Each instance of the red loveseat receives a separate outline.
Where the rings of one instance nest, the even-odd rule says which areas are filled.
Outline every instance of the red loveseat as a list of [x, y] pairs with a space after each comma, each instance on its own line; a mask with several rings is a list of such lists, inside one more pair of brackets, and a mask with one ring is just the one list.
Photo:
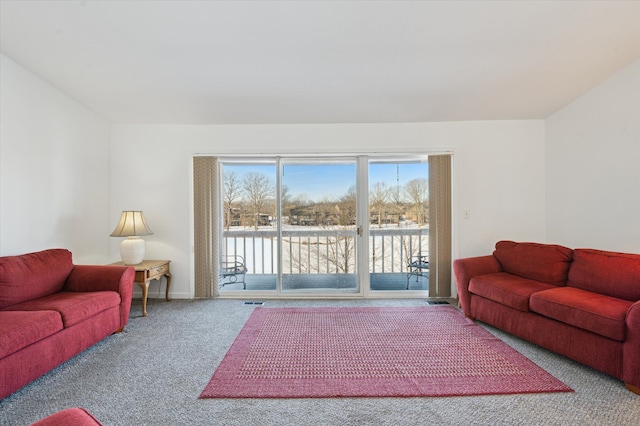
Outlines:
[[135, 270], [129, 267], [86, 265], [73, 265], [70, 251], [61, 248], [15, 256], [0, 257], [0, 399], [12, 393], [111, 334], [121, 331], [128, 322]]
[[640, 255], [620, 253], [589, 249], [572, 249], [558, 245], [499, 241], [492, 255], [455, 260], [453, 265], [460, 306], [467, 317], [481, 321], [622, 380], [630, 391], [640, 394]]

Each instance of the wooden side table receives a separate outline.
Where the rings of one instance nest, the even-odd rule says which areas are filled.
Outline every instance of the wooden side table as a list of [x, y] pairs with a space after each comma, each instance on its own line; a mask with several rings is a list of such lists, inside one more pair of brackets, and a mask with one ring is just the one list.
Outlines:
[[[142, 291], [142, 310], [143, 316], [147, 317], [147, 310], [146, 310], [148, 291], [150, 281], [155, 280], [160, 280], [164, 275], [167, 280], [165, 299], [170, 302], [169, 293], [171, 283], [170, 260], [145, 260], [141, 263], [136, 265], [126, 265], [135, 268], [135, 276], [134, 280], [140, 287]], [[124, 265], [123, 262], [117, 262], [112, 265]]]

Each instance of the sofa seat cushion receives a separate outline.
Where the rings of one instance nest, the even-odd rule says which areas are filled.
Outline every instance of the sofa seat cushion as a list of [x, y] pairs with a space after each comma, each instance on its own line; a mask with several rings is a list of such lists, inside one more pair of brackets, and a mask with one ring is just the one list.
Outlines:
[[62, 330], [63, 326], [61, 315], [55, 311], [0, 311], [0, 359], [5, 357]]
[[620, 341], [625, 341], [625, 319], [627, 311], [633, 303], [628, 301], [571, 287], [562, 287], [539, 292], [532, 295], [530, 301], [530, 310], [545, 316], [606, 337]]
[[560, 245], [505, 241], [500, 241], [495, 244], [494, 256], [501, 265], [503, 271], [529, 279], [559, 286], [565, 286], [573, 258], [573, 250]]
[[60, 292], [52, 295], [15, 305], [10, 307], [11, 310], [35, 311], [48, 310], [58, 311], [62, 318], [63, 324], [65, 328], [75, 325], [93, 316], [110, 308], [119, 306], [121, 300], [119, 293], [111, 291], [97, 291], [95, 292]]
[[525, 278], [504, 272], [482, 275], [472, 278], [469, 284], [469, 291], [474, 294], [524, 312], [529, 312], [529, 298], [531, 294], [553, 288], [558, 288], [553, 285]]

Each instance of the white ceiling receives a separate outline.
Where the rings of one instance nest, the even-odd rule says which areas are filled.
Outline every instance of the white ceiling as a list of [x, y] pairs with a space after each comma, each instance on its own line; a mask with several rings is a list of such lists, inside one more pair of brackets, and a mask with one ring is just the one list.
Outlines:
[[640, 1], [152, 1], [14, 1], [0, 0], [0, 51], [112, 122], [214, 124], [423, 122], [434, 121], [544, 118], [640, 57]]

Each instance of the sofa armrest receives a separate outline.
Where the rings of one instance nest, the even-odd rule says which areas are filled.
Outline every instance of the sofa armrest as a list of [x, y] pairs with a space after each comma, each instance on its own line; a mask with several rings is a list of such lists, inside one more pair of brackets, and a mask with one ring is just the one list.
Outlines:
[[120, 311], [120, 329], [124, 328], [128, 321], [131, 304], [135, 271], [133, 267], [108, 265], [74, 265], [73, 269], [67, 278], [63, 290], [68, 291], [82, 292], [95, 291], [114, 291], [119, 293], [121, 298]]
[[471, 318], [470, 307], [470, 297], [468, 289], [469, 283], [472, 278], [476, 276], [500, 272], [502, 271], [501, 265], [493, 255], [488, 255], [484, 256], [456, 259], [453, 264], [455, 278], [460, 306], [465, 315]]
[[53, 414], [32, 424], [31, 426], [58, 426], [63, 425], [86, 426], [102, 426], [102, 424], [92, 415], [85, 409], [76, 407], [68, 408]]
[[625, 336], [625, 340], [623, 344], [623, 357], [622, 364], [623, 368], [622, 379], [627, 385], [631, 385], [640, 391], [640, 356], [637, 355], [640, 354], [640, 301], [637, 301], [628, 309], [625, 320], [626, 325]]

